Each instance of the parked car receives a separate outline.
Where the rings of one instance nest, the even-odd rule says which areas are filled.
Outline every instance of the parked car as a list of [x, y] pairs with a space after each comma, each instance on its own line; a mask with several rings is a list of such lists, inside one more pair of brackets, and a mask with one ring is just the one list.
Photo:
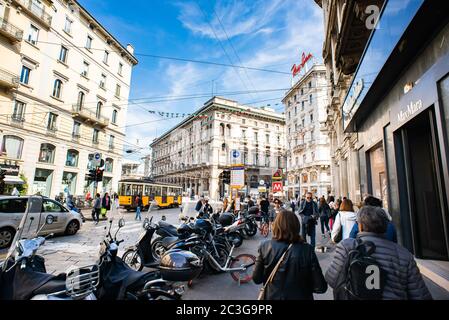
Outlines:
[[[29, 196], [0, 196], [0, 249], [9, 247], [13, 240], [16, 231], [19, 225], [26, 208]], [[46, 235], [51, 233], [58, 234], [73, 235], [77, 233], [83, 222], [83, 218], [81, 214], [75, 211], [70, 210], [60, 203], [47, 197], [43, 197], [43, 203], [41, 211], [54, 217], [54, 223], [44, 226], [38, 235]], [[24, 227], [24, 231], [31, 230], [37, 230], [36, 225], [40, 226], [45, 222], [40, 220], [40, 211], [30, 215], [30, 220]]]

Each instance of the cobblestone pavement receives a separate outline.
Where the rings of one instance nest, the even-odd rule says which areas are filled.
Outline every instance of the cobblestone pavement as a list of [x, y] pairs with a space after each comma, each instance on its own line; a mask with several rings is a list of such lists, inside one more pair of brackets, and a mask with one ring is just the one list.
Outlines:
[[[43, 247], [39, 250], [39, 254], [45, 256], [47, 272], [55, 274], [64, 272], [72, 266], [79, 267], [93, 264], [97, 261], [100, 244], [106, 233], [105, 227], [109, 225], [107, 221], [102, 221], [97, 225], [88, 220], [83, 225], [80, 231], [75, 236], [57, 236], [46, 241]], [[221, 274], [207, 275], [195, 280], [192, 288], [186, 290], [183, 299], [192, 300], [210, 299], [215, 300], [252, 300], [257, 298], [260, 286], [250, 283], [240, 285], [231, 278], [230, 274], [222, 273]], [[126, 240], [120, 245], [119, 256], [121, 256], [127, 247], [134, 244], [142, 231], [142, 222], [134, 220], [134, 212], [119, 211], [121, 213], [109, 214], [113, 219], [112, 231], [116, 232], [119, 217], [124, 217], [125, 225], [120, 231], [117, 238]], [[317, 245], [323, 244], [329, 246], [329, 250], [323, 253], [317, 252], [322, 270], [326, 271], [332, 258], [333, 246], [329, 244], [328, 238], [323, 238], [317, 228]], [[244, 241], [243, 245], [235, 250], [235, 255], [246, 253], [256, 255], [259, 243], [265, 239], [258, 234]], [[159, 221], [162, 216], [166, 216], [167, 222], [178, 225], [179, 209], [164, 209], [151, 212], [154, 221]], [[449, 299], [449, 293], [429, 280], [425, 279], [434, 299]], [[328, 289], [325, 294], [315, 295], [315, 299], [320, 300], [332, 299], [332, 290]], [[0, 254], [0, 260], [5, 256], [7, 250], [3, 250]], [[144, 212], [142, 218], [146, 217]], [[85, 216], [89, 215], [86, 211]]]

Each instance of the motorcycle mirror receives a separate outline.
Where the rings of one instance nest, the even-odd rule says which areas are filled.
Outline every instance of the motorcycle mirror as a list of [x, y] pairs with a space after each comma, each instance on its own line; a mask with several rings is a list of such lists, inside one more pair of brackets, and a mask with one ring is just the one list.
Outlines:
[[121, 228], [125, 226], [125, 220], [122, 218], [121, 217], [118, 223], [120, 229]]
[[55, 217], [52, 215], [47, 215], [46, 220], [45, 219], [46, 224], [50, 225], [53, 224]]
[[166, 217], [164, 214], [161, 218], [162, 221], [166, 221]]

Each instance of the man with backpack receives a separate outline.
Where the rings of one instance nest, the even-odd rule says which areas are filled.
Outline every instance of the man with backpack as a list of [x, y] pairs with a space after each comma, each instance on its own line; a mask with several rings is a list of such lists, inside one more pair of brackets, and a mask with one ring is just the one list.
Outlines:
[[397, 244], [386, 239], [384, 235], [387, 229], [387, 223], [384, 210], [378, 207], [364, 206], [359, 210], [357, 218], [359, 229], [356, 239], [347, 238], [337, 245], [333, 259], [326, 273], [325, 278], [328, 283], [334, 290], [334, 300], [428, 300], [433, 299], [424, 282], [413, 256], [408, 250]]
[[312, 196], [313, 196], [311, 192], [307, 192], [306, 195], [305, 201], [302, 201], [299, 208], [299, 215], [301, 218], [301, 234], [305, 242], [308, 234], [310, 237], [310, 244], [315, 248], [315, 239], [317, 220], [319, 213], [318, 207], [317, 203], [313, 200]]

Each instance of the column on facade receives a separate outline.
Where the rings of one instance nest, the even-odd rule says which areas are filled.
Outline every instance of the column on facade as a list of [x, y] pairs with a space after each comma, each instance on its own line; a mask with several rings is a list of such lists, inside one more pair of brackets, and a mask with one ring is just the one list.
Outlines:
[[221, 172], [219, 171], [217, 166], [213, 166], [211, 170], [211, 174], [209, 180], [209, 194], [210, 198], [214, 200], [218, 200], [219, 198], [219, 175]]

